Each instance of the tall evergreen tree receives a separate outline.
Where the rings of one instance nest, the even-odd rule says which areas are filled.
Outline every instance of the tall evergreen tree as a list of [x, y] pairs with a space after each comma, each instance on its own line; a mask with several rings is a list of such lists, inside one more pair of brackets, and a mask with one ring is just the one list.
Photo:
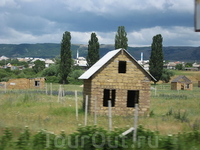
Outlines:
[[[163, 59], [164, 59], [162, 47], [163, 47], [162, 44], [163, 39], [161, 34], [159, 34], [153, 37], [153, 41], [151, 45], [151, 54], [149, 62], [149, 71], [154, 77], [157, 81], [157, 83], [160, 79], [162, 75], [163, 69]], [[155, 83], [156, 85], [156, 82]]]
[[91, 36], [91, 38], [88, 43], [89, 43], [88, 46], [88, 54], [86, 59], [88, 64], [88, 67], [90, 67], [98, 61], [100, 57], [99, 52], [100, 45], [99, 44], [98, 39], [95, 33], [92, 33]]
[[60, 70], [59, 68], [60, 72], [61, 79], [63, 83], [64, 84], [65, 84], [67, 80], [67, 78], [71, 70], [72, 64], [72, 59], [71, 44], [71, 36], [70, 32], [66, 31], [63, 35], [62, 41], [61, 44], [60, 59], [61, 57], [60, 64]]
[[118, 30], [115, 37], [115, 49], [122, 48], [126, 49], [127, 51], [128, 45], [128, 41], [127, 34], [125, 30], [125, 27], [124, 26], [120, 26], [119, 25]]

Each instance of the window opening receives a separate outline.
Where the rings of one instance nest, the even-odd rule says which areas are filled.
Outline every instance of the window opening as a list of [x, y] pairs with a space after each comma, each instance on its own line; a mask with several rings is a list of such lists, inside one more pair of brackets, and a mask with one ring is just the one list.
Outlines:
[[35, 81], [35, 86], [40, 86], [40, 81]]
[[189, 89], [189, 84], [186, 84], [185, 88], [188, 89]]
[[134, 105], [139, 103], [139, 91], [137, 90], [128, 90], [127, 95], [127, 107], [134, 107], [136, 106]]
[[115, 105], [115, 101], [116, 91], [115, 89], [109, 90], [111, 89], [104, 89], [103, 105], [104, 107], [108, 107], [108, 100], [111, 100], [112, 105], [111, 103], [112, 107], [116, 106]]
[[119, 61], [118, 68], [118, 73], [126, 73], [126, 61]]

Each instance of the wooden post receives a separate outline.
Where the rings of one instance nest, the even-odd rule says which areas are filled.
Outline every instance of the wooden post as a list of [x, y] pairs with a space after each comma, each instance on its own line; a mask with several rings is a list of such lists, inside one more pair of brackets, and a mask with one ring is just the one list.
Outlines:
[[86, 95], [85, 104], [85, 122], [84, 124], [86, 127], [87, 123], [87, 119], [88, 105], [88, 95]]
[[138, 104], [135, 104], [135, 108], [134, 117], [134, 127], [133, 138], [133, 142], [136, 142], [137, 131], [137, 127], [138, 113]]
[[108, 100], [108, 111], [109, 125], [109, 131], [112, 131], [112, 107], [111, 109], [112, 105], [111, 100]]
[[78, 102], [77, 95], [77, 91], [75, 89], [75, 101], [76, 113], [76, 119], [78, 122]]
[[7, 88], [7, 83], [5, 82], [4, 91], [6, 94]]
[[46, 96], [48, 93], [48, 87], [46, 82]]
[[50, 83], [50, 88], [51, 94], [50, 92], [51, 96], [51, 101], [52, 99], [52, 83]]
[[60, 89], [60, 85], [59, 87], [58, 94], [58, 98], [57, 102], [59, 102], [59, 97]]
[[61, 93], [62, 97], [62, 103], [64, 103], [64, 107], [66, 107], [66, 103], [65, 98], [64, 99], [65, 93], [64, 88], [62, 88], [62, 95]]
[[58, 97], [58, 101], [56, 102], [60, 102], [61, 90], [61, 85], [59, 86]]
[[94, 102], [94, 125], [98, 124], [97, 123], [97, 97], [95, 97]]

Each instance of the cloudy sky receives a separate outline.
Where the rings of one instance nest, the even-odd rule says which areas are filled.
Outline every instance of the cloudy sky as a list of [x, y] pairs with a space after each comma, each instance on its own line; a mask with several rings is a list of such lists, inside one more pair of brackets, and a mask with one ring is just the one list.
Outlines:
[[0, 0], [0, 44], [40, 43], [60, 43], [64, 32], [69, 31], [72, 37], [71, 44], [88, 44], [88, 41], [92, 32], [97, 34], [100, 44], [114, 44], [115, 35], [119, 26], [124, 26], [127, 33], [128, 41], [129, 46], [147, 46], [151, 45], [153, 36], [160, 33], [163, 37], [163, 46], [200, 46], [200, 32], [194, 32], [194, 0], [113, 0]]

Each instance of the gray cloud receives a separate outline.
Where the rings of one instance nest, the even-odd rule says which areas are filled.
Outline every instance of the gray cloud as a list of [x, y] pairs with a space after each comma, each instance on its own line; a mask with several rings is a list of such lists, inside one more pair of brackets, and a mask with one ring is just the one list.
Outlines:
[[[49, 42], [58, 43], [61, 39], [64, 31], [68, 31], [72, 32], [72, 42], [83, 44], [87, 44], [90, 37], [91, 32], [97, 32], [99, 39], [102, 44], [113, 44], [115, 33], [117, 30], [118, 26], [125, 26], [127, 32], [129, 37], [129, 45], [150, 45], [152, 37], [156, 34], [163, 34], [166, 45], [196, 45], [200, 37], [199, 33], [194, 32], [194, 3], [191, 3], [191, 0], [181, 0], [183, 1], [175, 0], [142, 0], [144, 1], [130, 0], [123, 1], [117, 0], [103, 0], [99, 1], [89, 0], [83, 2], [82, 0], [23, 0], [2, 0], [0, 3], [0, 43], [40, 43]], [[21, 36], [20, 37], [16, 39], [17, 36]]]

